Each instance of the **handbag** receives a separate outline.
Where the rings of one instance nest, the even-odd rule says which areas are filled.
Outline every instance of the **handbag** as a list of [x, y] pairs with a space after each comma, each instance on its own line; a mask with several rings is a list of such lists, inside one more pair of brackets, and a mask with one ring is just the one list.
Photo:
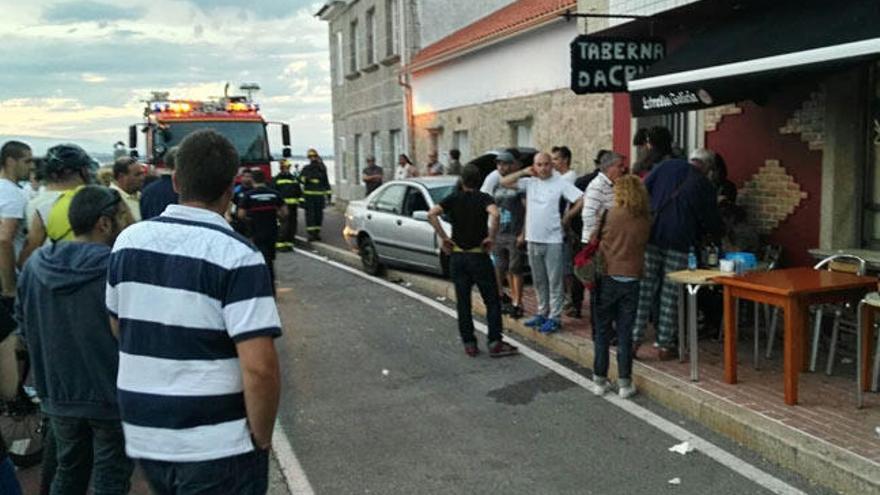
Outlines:
[[604, 271], [604, 261], [600, 249], [599, 249], [607, 213], [607, 208], [601, 216], [597, 235], [586, 244], [574, 257], [574, 262], [573, 273], [584, 286], [586, 289], [593, 289]]

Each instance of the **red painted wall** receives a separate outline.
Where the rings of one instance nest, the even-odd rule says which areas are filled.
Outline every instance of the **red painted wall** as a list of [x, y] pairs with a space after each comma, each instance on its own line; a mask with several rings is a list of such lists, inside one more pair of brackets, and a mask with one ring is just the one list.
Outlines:
[[782, 221], [769, 237], [769, 242], [783, 246], [783, 265], [788, 266], [799, 266], [812, 264], [813, 258], [808, 254], [807, 249], [818, 247], [819, 235], [821, 191], [821, 170], [822, 152], [809, 150], [807, 144], [801, 141], [799, 134], [781, 135], [779, 130], [817, 87], [807, 84], [796, 87], [788, 87], [771, 96], [766, 105], [760, 106], [750, 102], [742, 103], [743, 113], [724, 117], [716, 131], [706, 133], [706, 147], [721, 154], [727, 162], [729, 177], [739, 188], [750, 178], [767, 159], [778, 159], [780, 163], [808, 195], [788, 218]]
[[631, 166], [633, 158], [629, 156], [631, 152], [631, 110], [629, 98], [629, 93], [615, 93], [613, 96], [613, 151], [622, 155], [627, 156]]

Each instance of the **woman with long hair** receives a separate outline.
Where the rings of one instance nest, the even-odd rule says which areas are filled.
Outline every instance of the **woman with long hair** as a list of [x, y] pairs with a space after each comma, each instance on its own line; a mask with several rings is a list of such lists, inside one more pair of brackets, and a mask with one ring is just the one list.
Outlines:
[[637, 393], [631, 379], [632, 361], [632, 336], [639, 295], [639, 284], [643, 269], [645, 252], [651, 229], [650, 198], [645, 187], [637, 175], [624, 175], [614, 182], [614, 206], [602, 214], [605, 221], [600, 220], [593, 236], [600, 235], [601, 228], [600, 252], [604, 260], [604, 270], [600, 284], [597, 307], [593, 309], [596, 326], [594, 333], [594, 392], [601, 396], [611, 388], [607, 376], [609, 364], [609, 344], [613, 321], [616, 328], [618, 343], [617, 359], [620, 397], [627, 398]]

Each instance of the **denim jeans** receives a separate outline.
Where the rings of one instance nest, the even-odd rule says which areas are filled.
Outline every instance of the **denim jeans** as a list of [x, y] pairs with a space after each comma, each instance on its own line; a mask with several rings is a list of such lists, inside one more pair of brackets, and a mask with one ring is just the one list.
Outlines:
[[264, 451], [255, 451], [230, 457], [200, 462], [168, 462], [142, 459], [138, 461], [150, 485], [152, 493], [156, 495], [210, 495], [217, 494], [240, 495], [264, 495], [268, 489], [268, 450]]
[[0, 494], [9, 495], [22, 495], [21, 487], [16, 477], [16, 469], [11, 460], [8, 456], [4, 456], [0, 462]]
[[56, 443], [58, 463], [56, 473], [51, 486], [51, 495], [85, 494], [89, 483], [90, 473], [93, 477], [93, 489], [95, 495], [127, 494], [129, 490], [133, 466], [132, 461], [126, 456], [124, 438], [120, 420], [103, 420], [55, 416], [51, 416], [50, 421]]
[[453, 253], [450, 257], [450, 274], [455, 288], [458, 323], [461, 338], [463, 343], [471, 343], [475, 342], [471, 300], [471, 292], [474, 284], [477, 285], [487, 311], [488, 341], [495, 342], [502, 339], [502, 323], [500, 303], [497, 284], [492, 263], [488, 254], [480, 253]]
[[538, 314], [558, 320], [561, 316], [564, 302], [563, 273], [563, 243], [544, 243], [528, 242], [528, 256], [531, 269], [533, 282], [538, 298]]
[[601, 280], [601, 289], [598, 295], [599, 302], [597, 308], [593, 311], [597, 325], [594, 331], [594, 376], [607, 377], [609, 364], [609, 342], [612, 330], [612, 322], [615, 323], [618, 340], [617, 355], [618, 377], [622, 379], [631, 379], [632, 361], [632, 350], [633, 330], [639, 295], [640, 284], [638, 280], [629, 282], [621, 282], [605, 275]]

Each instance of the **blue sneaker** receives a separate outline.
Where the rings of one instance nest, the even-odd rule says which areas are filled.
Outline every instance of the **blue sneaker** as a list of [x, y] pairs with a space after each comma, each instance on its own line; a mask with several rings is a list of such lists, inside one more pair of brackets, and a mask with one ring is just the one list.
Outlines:
[[539, 329], [542, 334], [548, 334], [556, 332], [561, 329], [561, 322], [557, 319], [549, 318], [551, 319], [546, 319]]
[[538, 314], [530, 318], [523, 323], [525, 326], [530, 327], [538, 328], [542, 326], [548, 320], [542, 315]]

